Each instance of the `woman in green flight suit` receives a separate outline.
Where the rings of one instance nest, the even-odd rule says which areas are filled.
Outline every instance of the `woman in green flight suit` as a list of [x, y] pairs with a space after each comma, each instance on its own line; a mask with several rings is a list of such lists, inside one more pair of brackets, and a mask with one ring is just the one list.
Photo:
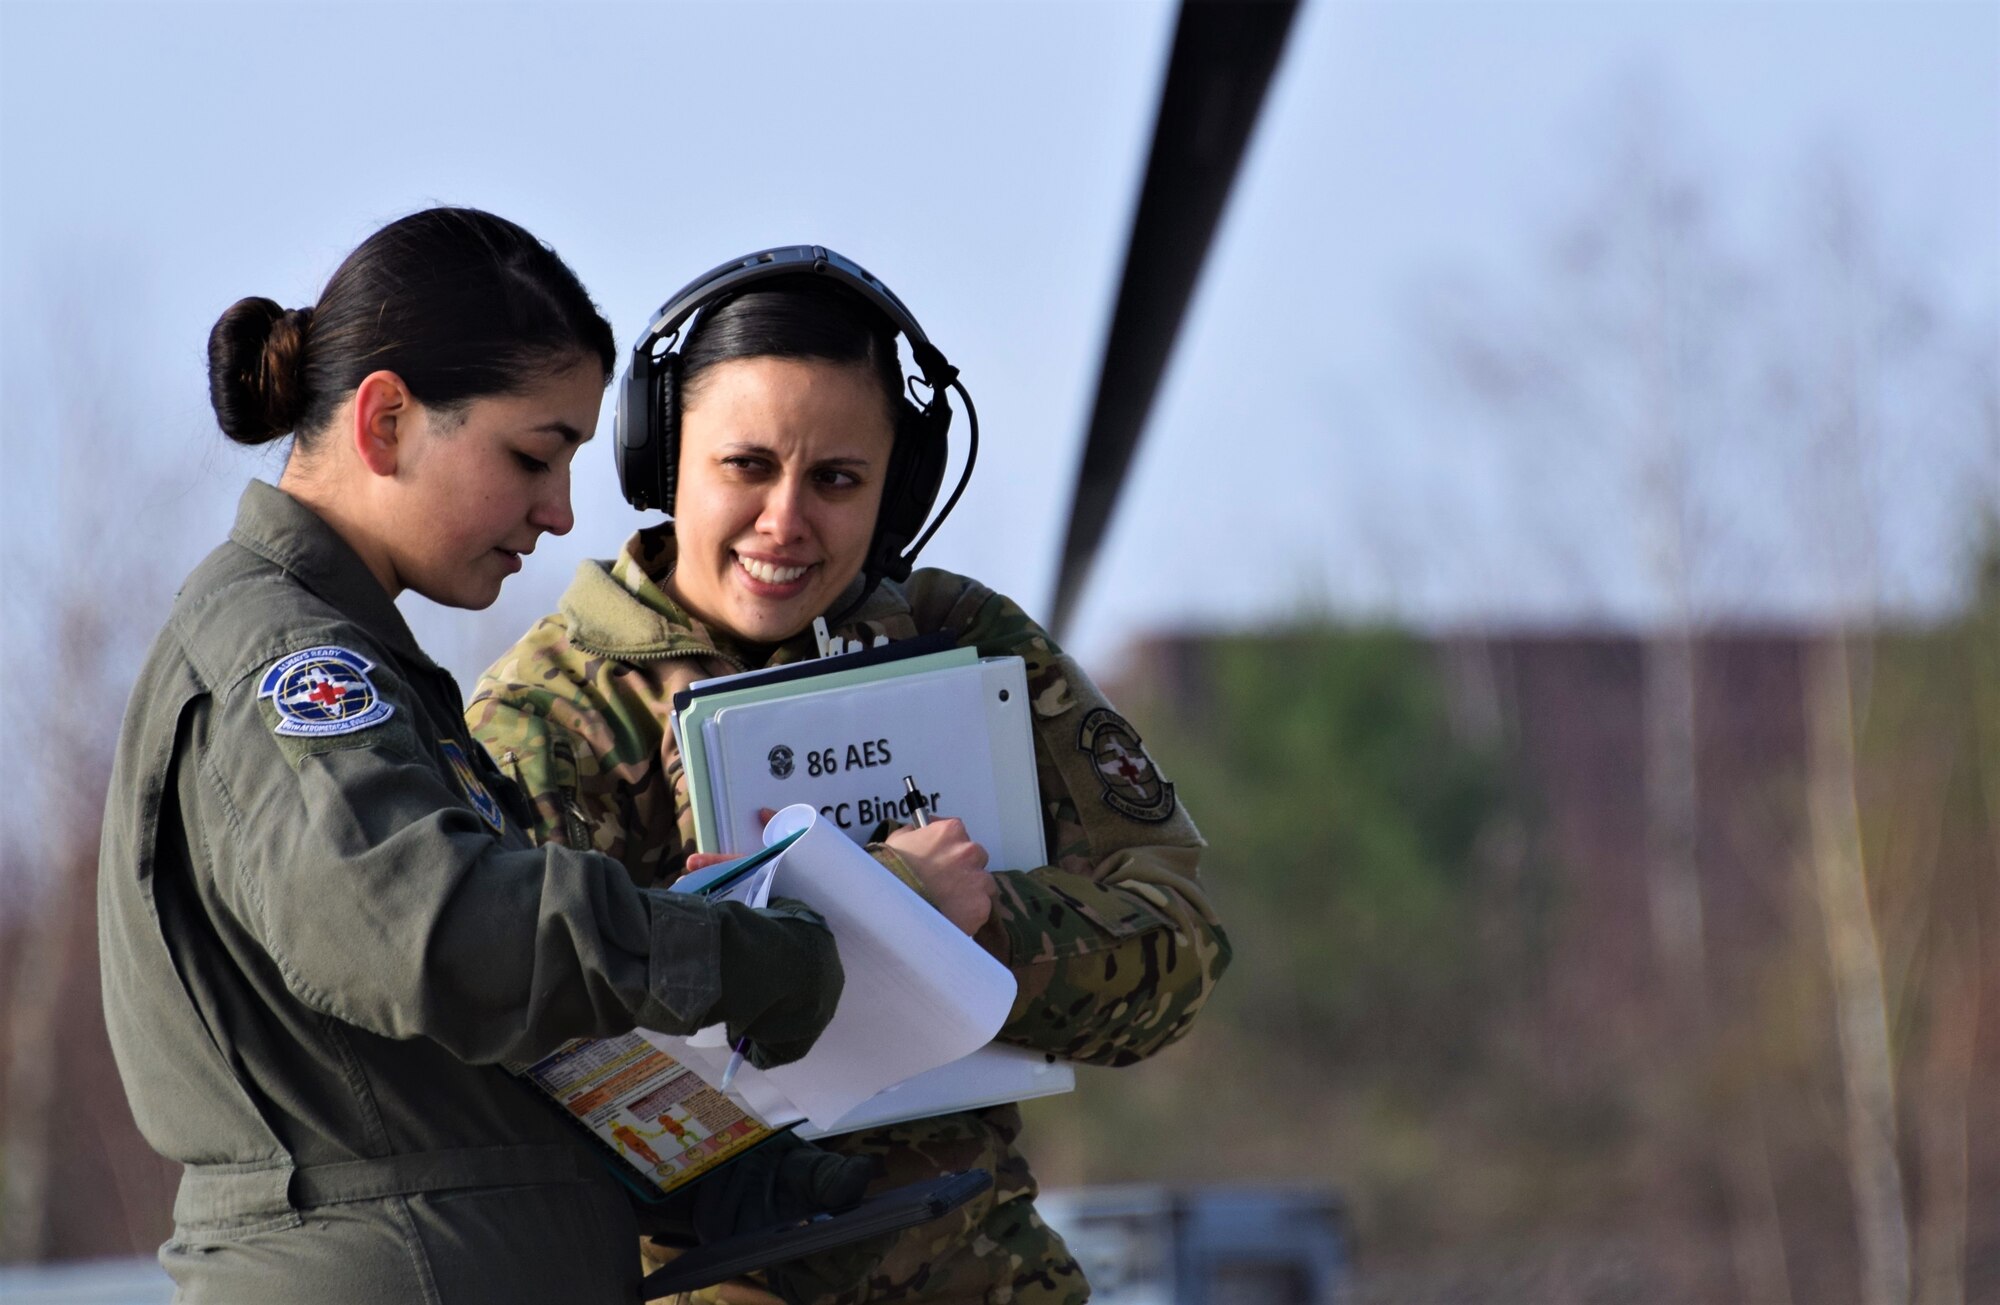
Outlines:
[[[620, 399], [619, 467], [628, 499], [674, 517], [637, 533], [613, 562], [584, 564], [561, 604], [482, 677], [467, 713], [475, 731], [535, 804], [540, 837], [617, 856], [639, 883], [664, 883], [700, 863], [678, 746], [665, 724], [675, 691], [700, 678], [816, 656], [815, 617], [848, 647], [943, 632], [957, 645], [1026, 660], [1049, 865], [984, 868], [987, 855], [956, 820], [876, 832], [876, 857], [1012, 968], [1020, 992], [1001, 1039], [1084, 1063], [1122, 1066], [1152, 1054], [1184, 1034], [1229, 961], [1229, 947], [1197, 872], [1202, 839], [1134, 732], [1072, 659], [1015, 604], [976, 581], [938, 569], [909, 570], [945, 468], [946, 394], [956, 374], [896, 297], [862, 268], [821, 247], [765, 250], [716, 269], [670, 299], [631, 356]], [[1011, 1104], [827, 1139], [827, 1147], [883, 1160], [885, 1184], [976, 1165], [995, 1173], [994, 1190], [944, 1222], [903, 1233], [867, 1282], [833, 1296], [841, 1301], [984, 1301], [1004, 1305], [1077, 1305], [1089, 1290], [1073, 1257], [1032, 1209], [1037, 1187], [1016, 1144], [1022, 1117]], [[930, 387], [928, 405], [906, 402], [899, 332]]]
[[[350, 255], [309, 310], [245, 298], [222, 315], [210, 338], [211, 399], [224, 434], [245, 445], [296, 435], [278, 485], [249, 484], [230, 537], [189, 576], [141, 674], [124, 722], [104, 823], [100, 894], [105, 1003], [112, 1042], [139, 1126], [155, 1149], [186, 1166], [162, 1260], [186, 1302], [631, 1302], [637, 1299], [636, 1216], [585, 1137], [501, 1067], [543, 1056], [569, 1038], [647, 1027], [684, 1033], [721, 1020], [777, 1061], [801, 1056], [832, 1014], [841, 980], [831, 936], [808, 911], [757, 911], [636, 887], [617, 861], [585, 850], [530, 847], [521, 799], [464, 729], [458, 685], [418, 648], [393, 599], [407, 589], [452, 607], [485, 608], [542, 535], [570, 529], [569, 462], [594, 427], [614, 354], [609, 328], [556, 254], [518, 226], [472, 209], [433, 209], [390, 223]], [[845, 1162], [801, 1150], [737, 1208], [748, 1220], [791, 1205], [851, 1201], [867, 1177]]]

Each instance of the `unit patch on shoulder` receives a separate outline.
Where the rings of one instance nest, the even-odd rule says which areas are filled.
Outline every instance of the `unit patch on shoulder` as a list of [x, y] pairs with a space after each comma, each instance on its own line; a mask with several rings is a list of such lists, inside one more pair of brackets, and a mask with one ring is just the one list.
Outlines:
[[348, 734], [386, 722], [394, 713], [394, 705], [383, 700], [367, 674], [374, 664], [348, 648], [329, 645], [305, 649], [286, 656], [271, 667], [262, 680], [257, 696], [270, 699], [279, 719], [274, 733], [283, 736], [314, 738]]
[[1080, 724], [1078, 748], [1089, 755], [1103, 787], [1103, 799], [1108, 806], [1134, 820], [1149, 823], [1165, 822], [1176, 810], [1175, 785], [1165, 780], [1144, 750], [1140, 738], [1127, 721], [1109, 707], [1098, 707], [1089, 712]]
[[462, 790], [477, 813], [497, 833], [504, 833], [505, 827], [504, 813], [497, 799], [479, 778], [465, 752], [456, 741], [440, 738], [439, 746], [456, 777]]

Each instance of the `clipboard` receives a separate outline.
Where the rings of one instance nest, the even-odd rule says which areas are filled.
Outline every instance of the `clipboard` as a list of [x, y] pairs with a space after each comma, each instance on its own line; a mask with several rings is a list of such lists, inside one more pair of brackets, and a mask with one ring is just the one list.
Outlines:
[[923, 1180], [877, 1195], [842, 1213], [811, 1216], [691, 1249], [643, 1279], [641, 1300], [700, 1289], [755, 1270], [926, 1223], [945, 1215], [992, 1186], [992, 1175], [985, 1169], [974, 1169]]

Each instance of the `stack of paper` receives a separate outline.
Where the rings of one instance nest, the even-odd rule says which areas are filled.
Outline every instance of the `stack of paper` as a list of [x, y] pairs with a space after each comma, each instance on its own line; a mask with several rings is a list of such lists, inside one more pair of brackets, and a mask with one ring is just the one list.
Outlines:
[[[744, 1105], [769, 1124], [808, 1120], [817, 1130], [830, 1131], [871, 1097], [961, 1059], [986, 1045], [1003, 1024], [1017, 988], [1010, 972], [809, 807], [793, 805], [774, 817], [765, 837], [784, 849], [752, 874], [739, 877], [717, 896], [762, 907], [773, 893], [804, 901], [822, 915], [835, 936], [846, 978], [835, 1016], [810, 1053], [799, 1061], [767, 1071], [743, 1068], [731, 1086]], [[719, 1084], [732, 1052], [719, 1025], [687, 1038], [648, 1033], [646, 1038], [712, 1084]], [[908, 1107], [932, 1114], [911, 1096]]]

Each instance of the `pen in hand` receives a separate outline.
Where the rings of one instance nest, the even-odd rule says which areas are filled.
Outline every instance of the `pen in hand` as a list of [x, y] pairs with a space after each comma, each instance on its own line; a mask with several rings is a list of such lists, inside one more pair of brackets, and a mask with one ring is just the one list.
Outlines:
[[927, 827], [931, 820], [929, 799], [918, 789], [913, 777], [907, 774], [903, 780], [907, 794], [904, 804], [906, 812], [911, 815], [916, 826], [920, 828]]

